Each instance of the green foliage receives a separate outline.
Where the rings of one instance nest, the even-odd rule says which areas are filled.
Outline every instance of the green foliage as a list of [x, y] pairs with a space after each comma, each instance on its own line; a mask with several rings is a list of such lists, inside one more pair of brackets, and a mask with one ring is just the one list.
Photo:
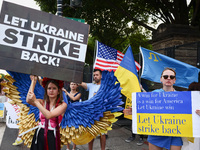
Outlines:
[[[124, 51], [130, 43], [132, 44], [134, 53], [138, 53], [139, 45], [144, 45], [144, 47], [148, 47], [149, 43], [147, 42], [149, 38], [150, 32], [144, 34], [141, 27], [135, 23], [131, 27], [129, 24], [131, 20], [130, 16], [134, 18], [140, 19], [144, 23], [148, 22], [149, 15], [143, 12], [143, 10], [136, 10], [138, 4], [133, 2], [132, 0], [110, 0], [106, 1], [100, 0], [83, 0], [83, 7], [79, 8], [73, 8], [69, 7], [70, 0], [63, 0], [63, 16], [68, 17], [78, 18], [85, 19], [86, 23], [90, 25], [90, 36], [88, 41], [88, 45], [86, 59], [86, 63], [93, 64], [94, 51], [95, 43], [95, 39], [103, 43], [120, 51]], [[41, 10], [55, 14], [57, 9], [57, 0], [35, 0], [41, 8]], [[126, 12], [128, 9], [128, 13]]]
[[[165, 0], [167, 1], [159, 0], [95, 0], [83, 0], [83, 6], [79, 8], [73, 8], [69, 6], [71, 0], [63, 0], [63, 16], [68, 17], [78, 18], [85, 19], [86, 23], [90, 25], [90, 37], [88, 41], [88, 46], [86, 60], [87, 63], [91, 64], [93, 63], [94, 49], [94, 41], [97, 40], [109, 46], [122, 51], [127, 47], [127, 45], [131, 44], [134, 53], [137, 53], [140, 45], [147, 48], [151, 48], [151, 46], [148, 41], [149, 41], [151, 35], [151, 31], [155, 30], [152, 26], [150, 27], [148, 23], [155, 24], [159, 21], [168, 24], [182, 24], [186, 25], [199, 26], [200, 20], [200, 14], [199, 12], [200, 8], [198, 0], [192, 0], [188, 6], [186, 0]], [[57, 0], [35, 0], [39, 5], [43, 11], [49, 12], [55, 14], [57, 9]], [[130, 22], [133, 24], [130, 26]]]

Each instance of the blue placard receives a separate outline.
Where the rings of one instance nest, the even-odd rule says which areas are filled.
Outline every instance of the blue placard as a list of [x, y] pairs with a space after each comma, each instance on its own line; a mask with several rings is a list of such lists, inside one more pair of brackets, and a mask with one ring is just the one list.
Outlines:
[[192, 92], [186, 91], [184, 92], [149, 92], [137, 93], [136, 96], [136, 103], [137, 109], [136, 107], [137, 113], [158, 113], [177, 114], [192, 114], [191, 93]]

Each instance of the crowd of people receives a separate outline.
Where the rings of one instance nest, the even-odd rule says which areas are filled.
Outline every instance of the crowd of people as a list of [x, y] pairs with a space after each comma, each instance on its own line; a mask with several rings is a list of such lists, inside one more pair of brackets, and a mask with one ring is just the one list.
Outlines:
[[[31, 83], [27, 96], [26, 101], [30, 104], [37, 107], [40, 112], [40, 120], [39, 127], [35, 133], [34, 137], [32, 141], [31, 150], [56, 150], [60, 149], [60, 138], [59, 125], [62, 119], [63, 114], [67, 108], [67, 104], [63, 101], [63, 97], [62, 92], [63, 90], [68, 98], [68, 103], [77, 103], [81, 101], [81, 94], [79, 91], [79, 85], [89, 92], [88, 100], [95, 95], [99, 89], [101, 84], [102, 71], [97, 69], [93, 70], [93, 83], [87, 83], [83, 82], [79, 84], [72, 82], [70, 84], [70, 90], [66, 90], [64, 87], [64, 82], [62, 81], [46, 78], [40, 79], [40, 83], [45, 89], [44, 99], [37, 99], [34, 93], [34, 88], [39, 77], [30, 75]], [[148, 135], [149, 150], [162, 150], [163, 148], [171, 150], [179, 150], [184, 149], [185, 145], [183, 145], [182, 137], [164, 136], [158, 136]], [[162, 82], [162, 88], [151, 92], [169, 92], [176, 91], [173, 86], [178, 79], [176, 79], [176, 73], [174, 69], [170, 68], [165, 68], [162, 73], [160, 79], [161, 84]], [[200, 83], [192, 82], [188, 88], [188, 91], [200, 91]], [[100, 137], [100, 142], [101, 150], [105, 150], [106, 146], [106, 134], [102, 134]], [[142, 145], [144, 141], [144, 135], [139, 135], [139, 140], [137, 143], [138, 146]], [[132, 136], [125, 140], [128, 143], [135, 140], [136, 135], [132, 133]], [[200, 143], [200, 138], [195, 138], [195, 142], [189, 145], [190, 149], [196, 145], [196, 143]], [[124, 109], [124, 114], [128, 115], [132, 114], [132, 108]], [[93, 148], [94, 139], [88, 143], [88, 149], [92, 150]], [[67, 149], [65, 150], [70, 150], [70, 145], [68, 144], [66, 145]], [[78, 149], [74, 143], [72, 150]], [[196, 114], [200, 115], [200, 110], [196, 110]], [[146, 92], [142, 87], [142, 92]], [[200, 149], [200, 144], [199, 145], [198, 149]], [[18, 145], [17, 143], [13, 145]]]

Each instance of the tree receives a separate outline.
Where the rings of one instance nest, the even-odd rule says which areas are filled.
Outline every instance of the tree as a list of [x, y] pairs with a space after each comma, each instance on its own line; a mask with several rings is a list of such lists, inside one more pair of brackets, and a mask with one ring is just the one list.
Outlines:
[[[189, 0], [191, 1], [185, 0], [141, 0], [139, 1], [125, 1], [128, 3], [133, 3], [130, 5], [130, 9], [135, 9], [140, 12], [143, 12], [139, 14], [141, 18], [144, 13], [150, 15], [153, 22], [161, 21], [166, 24], [180, 24], [184, 25], [199, 26], [200, 28], [200, 0]], [[150, 27], [141, 20], [132, 15], [132, 14], [129, 10], [129, 9], [125, 9], [121, 6], [117, 6], [117, 5], [113, 3], [113, 6], [117, 9], [122, 13], [128, 15], [129, 19], [151, 31], [155, 31], [155, 29]], [[189, 2], [187, 5], [187, 1]]]
[[[86, 58], [86, 63], [92, 64], [93, 62], [95, 39], [109, 46], [122, 51], [126, 48], [129, 43], [130, 45], [131, 38], [135, 40], [136, 36], [140, 37], [144, 37], [140, 39], [147, 41], [147, 38], [149, 38], [149, 32], [145, 31], [143, 34], [144, 29], [135, 23], [132, 23], [132, 25], [129, 25], [130, 19], [126, 16], [118, 11], [116, 8], [123, 6], [124, 8], [129, 9], [126, 1], [120, 0], [115, 0], [116, 7], [113, 7], [112, 4], [114, 2], [110, 2], [99, 0], [83, 0], [83, 7], [79, 8], [72, 8], [67, 5], [71, 2], [68, 0], [63, 0], [63, 16], [69, 17], [80, 18], [85, 19], [90, 26], [90, 37], [88, 43], [87, 53]], [[55, 14], [57, 10], [57, 0], [49, 0], [45, 1], [41, 0], [35, 0], [39, 5], [43, 11], [49, 12]], [[137, 44], [145, 47], [150, 43], [146, 42], [140, 41]], [[148, 15], [143, 15], [142, 20], [144, 22], [148, 22]], [[138, 47], [132, 47], [134, 53], [137, 53], [139, 51]], [[133, 16], [133, 13], [136, 18], [139, 12], [135, 10], [131, 12]]]
[[[151, 31], [155, 31], [156, 29], [149, 25], [149, 18], [151, 18], [151, 23], [155, 24], [160, 20], [165, 23], [187, 23], [183, 20], [190, 20], [192, 14], [196, 14], [198, 7], [193, 7], [199, 5], [195, 5], [193, 0], [185, 11], [184, 11], [186, 0], [179, 0], [179, 2], [171, 0], [132, 0], [105, 0], [107, 1], [99, 0], [84, 0], [81, 8], [73, 8], [69, 7], [70, 0], [63, 0], [63, 16], [69, 17], [80, 18], [85, 19], [90, 26], [90, 38], [88, 44], [88, 46], [86, 62], [90, 64], [92, 63], [93, 52], [94, 40], [98, 40], [103, 43], [109, 46], [117, 49], [123, 51], [131, 41], [132, 48], [134, 53], [138, 53], [138, 47], [134, 46], [135, 45], [139, 46], [140, 45], [144, 47], [149, 47], [148, 39], [150, 39]], [[55, 14], [57, 10], [57, 0], [35, 0], [40, 6], [43, 11], [49, 12]], [[192, 17], [194, 21], [196, 17]], [[178, 9], [178, 12], [174, 11]], [[183, 14], [189, 14], [187, 15], [181, 15]]]

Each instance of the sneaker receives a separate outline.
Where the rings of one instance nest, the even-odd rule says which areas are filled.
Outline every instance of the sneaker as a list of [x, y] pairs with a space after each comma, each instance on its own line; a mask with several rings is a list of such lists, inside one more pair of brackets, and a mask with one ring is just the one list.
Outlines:
[[14, 146], [19, 145], [23, 143], [23, 141], [20, 137], [20, 139], [16, 139], [14, 143], [11, 145], [16, 145]]
[[107, 147], [105, 149], [106, 150], [112, 150]]
[[135, 140], [135, 137], [132, 136], [130, 137], [129, 138], [124, 141], [128, 143], [129, 143], [134, 140]]
[[141, 137], [137, 143], [138, 147], [139, 146], [143, 145], [144, 142], [143, 137], [142, 139]]

